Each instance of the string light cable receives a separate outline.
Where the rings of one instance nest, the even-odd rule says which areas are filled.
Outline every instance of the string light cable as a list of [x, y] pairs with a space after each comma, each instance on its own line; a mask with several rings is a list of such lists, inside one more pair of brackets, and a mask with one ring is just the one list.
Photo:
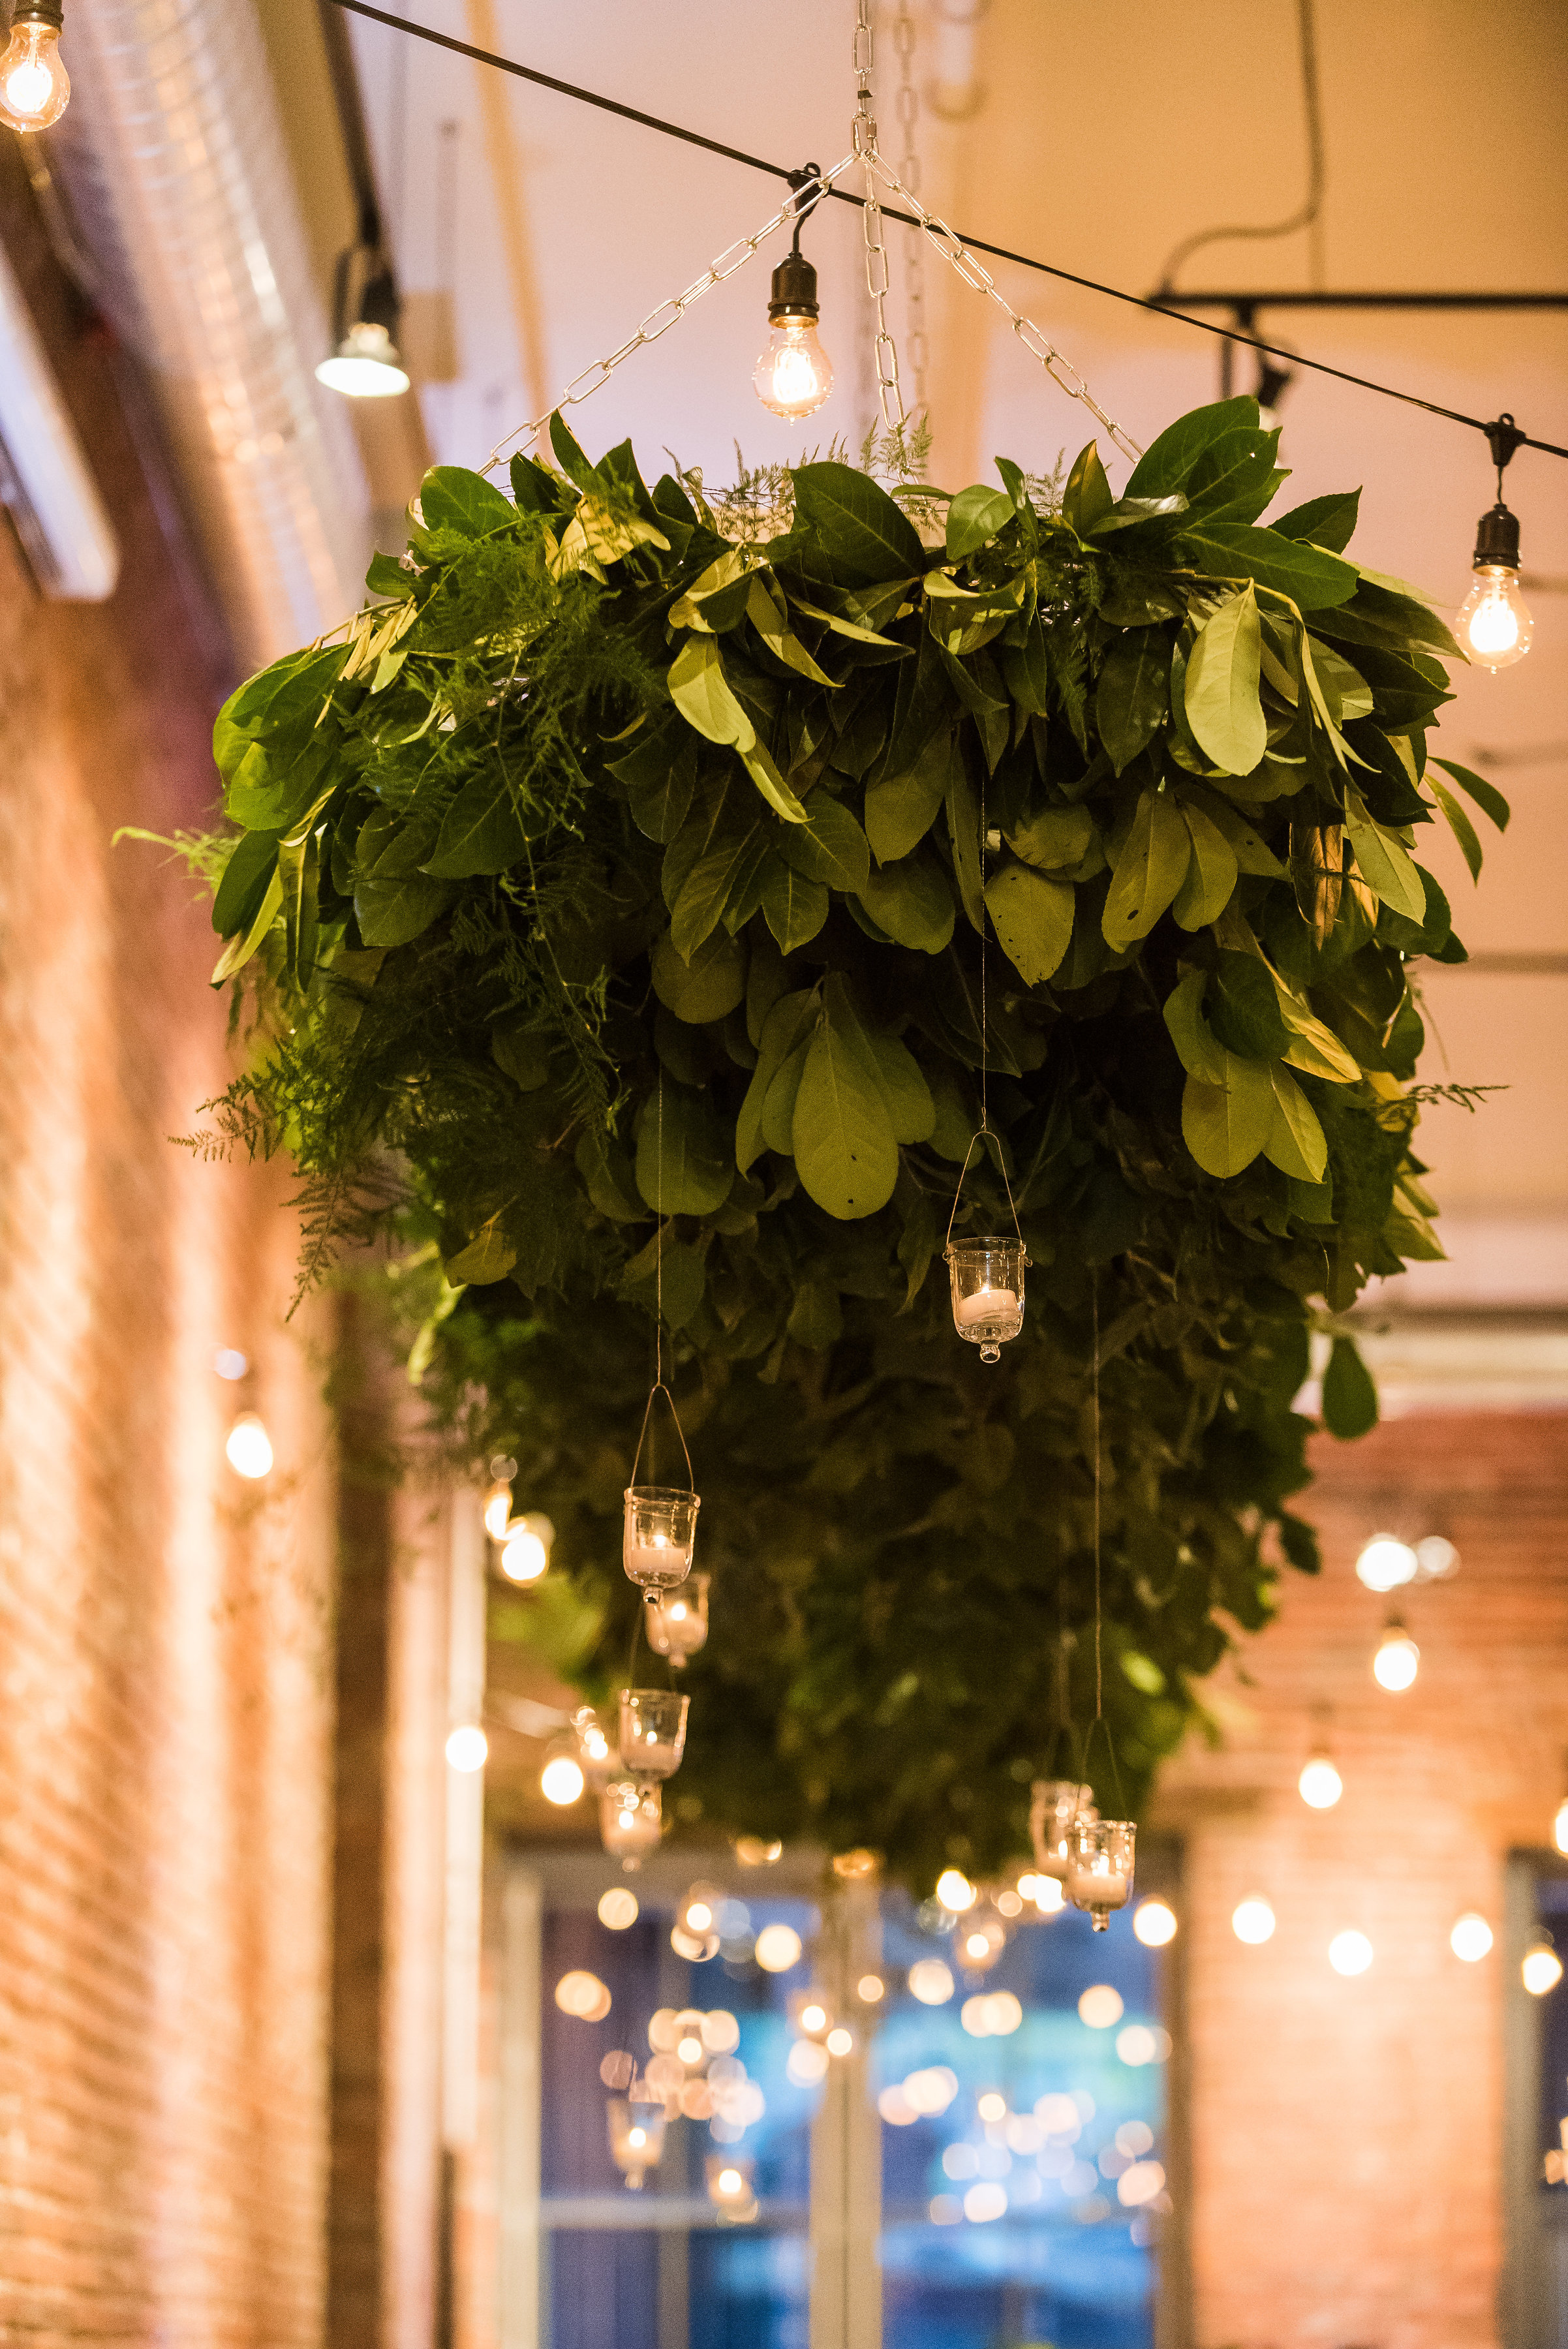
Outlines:
[[[912, 206], [909, 212], [883, 206], [884, 216], [926, 231], [949, 260], [954, 258], [942, 243], [944, 234], [966, 255], [982, 254], [1139, 309], [1423, 411], [1487, 435], [1493, 422], [1245, 334], [1172, 306], [1169, 299], [1140, 295], [969, 233], [961, 237], [928, 212], [878, 157], [885, 186], [902, 194]], [[332, 0], [333, 5], [741, 165], [787, 182], [793, 168], [768, 160], [377, 7], [369, 0]], [[834, 184], [856, 159], [853, 154], [820, 176], [826, 197], [863, 206], [864, 199]], [[792, 207], [786, 203], [742, 254], [721, 273], [730, 275], [774, 229], [794, 218]], [[1522, 432], [1515, 445], [1559, 459], [1568, 459], [1568, 448]], [[603, 381], [618, 360], [655, 335], [639, 332], [628, 347], [587, 372]], [[711, 273], [685, 298], [687, 303], [722, 277]]]

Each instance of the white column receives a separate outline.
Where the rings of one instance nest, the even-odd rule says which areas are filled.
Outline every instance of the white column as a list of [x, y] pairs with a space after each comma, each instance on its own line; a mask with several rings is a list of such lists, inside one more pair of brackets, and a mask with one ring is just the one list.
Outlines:
[[542, 2349], [541, 2122], [541, 2030], [543, 1894], [539, 1878], [523, 1866], [508, 1864], [504, 1880], [502, 1980], [500, 1985], [499, 2349]]
[[[877, 2255], [881, 2217], [880, 2121], [871, 2099], [868, 2047], [864, 2039], [850, 2057], [834, 2063], [812, 2131], [810, 2214], [811, 2277], [809, 2349], [881, 2349], [881, 2277]], [[842, 2004], [862, 1975], [879, 1967], [881, 1938], [877, 1884], [873, 1880], [843, 1884], [827, 1901], [817, 1971], [824, 1987]]]
[[[473, 2147], [478, 2127], [478, 2041], [483, 1837], [484, 1771], [459, 1771], [449, 1766], [446, 1773], [442, 2068], [442, 2141], [447, 2149], [459, 2154]], [[483, 1723], [485, 1683], [486, 1585], [485, 1537], [476, 1498], [461, 1486], [452, 1497], [449, 1525], [448, 1628], [448, 1729]]]

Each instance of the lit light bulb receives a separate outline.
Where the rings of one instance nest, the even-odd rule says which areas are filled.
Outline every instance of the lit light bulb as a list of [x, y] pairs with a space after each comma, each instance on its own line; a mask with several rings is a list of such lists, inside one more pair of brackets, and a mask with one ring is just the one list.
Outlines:
[[1467, 1912], [1457, 1920], [1450, 1932], [1450, 1947], [1456, 1957], [1468, 1963], [1479, 1962], [1489, 1953], [1493, 1946], [1493, 1933], [1486, 1919], [1477, 1912]]
[[1532, 617], [1521, 593], [1518, 568], [1501, 564], [1477, 565], [1472, 589], [1459, 608], [1456, 635], [1476, 663], [1493, 671], [1514, 664], [1529, 651], [1532, 638]]
[[1319, 1754], [1309, 1758], [1299, 1777], [1298, 1789], [1303, 1800], [1314, 1809], [1326, 1809], [1334, 1806], [1340, 1799], [1344, 1790], [1341, 1775], [1328, 1756]]
[[483, 1766], [488, 1755], [488, 1744], [483, 1730], [476, 1724], [461, 1724], [450, 1732], [445, 1747], [446, 1761], [453, 1770], [464, 1774], [473, 1774]]
[[1272, 1937], [1276, 1928], [1275, 1915], [1269, 1901], [1261, 1896], [1249, 1896], [1240, 1903], [1232, 1913], [1231, 1922], [1233, 1932], [1245, 1945], [1261, 1946]]
[[1392, 1620], [1386, 1630], [1373, 1661], [1373, 1673], [1379, 1685], [1390, 1692], [1399, 1692], [1409, 1688], [1417, 1679], [1419, 1661], [1419, 1649], [1400, 1623]]
[[0, 110], [11, 127], [21, 132], [35, 132], [50, 127], [62, 117], [70, 98], [70, 80], [57, 51], [62, 17], [58, 6], [49, 5], [49, 0], [35, 0], [35, 5], [19, 7], [12, 23], [9, 43], [0, 61]]
[[1352, 1930], [1338, 1933], [1329, 1944], [1328, 1955], [1331, 1965], [1342, 1976], [1354, 1977], [1365, 1972], [1372, 1964], [1375, 1953], [1370, 1940], [1359, 1931]]
[[1561, 1981], [1563, 1971], [1562, 1961], [1549, 1942], [1541, 1941], [1527, 1951], [1521, 1964], [1521, 1978], [1524, 1989], [1532, 1996], [1542, 1997], [1551, 1992]]
[[265, 1423], [255, 1413], [244, 1413], [237, 1416], [231, 1428], [225, 1445], [226, 1457], [235, 1473], [250, 1480], [260, 1480], [269, 1474], [274, 1464], [274, 1452]]
[[1417, 1575], [1419, 1562], [1416, 1549], [1390, 1534], [1381, 1533], [1374, 1536], [1364, 1547], [1357, 1558], [1355, 1571], [1364, 1585], [1374, 1591], [1386, 1592], [1410, 1581]]
[[317, 364], [315, 376], [325, 386], [350, 398], [389, 398], [409, 390], [410, 380], [386, 325], [362, 319], [352, 324], [333, 355]]
[[568, 1755], [556, 1755], [547, 1761], [541, 1774], [540, 1787], [547, 1801], [558, 1806], [566, 1806], [576, 1802], [584, 1791], [585, 1778], [580, 1764]]
[[823, 405], [832, 389], [835, 373], [816, 331], [815, 317], [784, 317], [775, 323], [753, 373], [753, 387], [759, 398], [772, 412], [787, 419], [805, 418]]
[[500, 1561], [502, 1572], [511, 1580], [521, 1584], [535, 1581], [545, 1572], [556, 1531], [552, 1521], [541, 1513], [531, 1513], [522, 1517], [509, 1520], [504, 1528], [504, 1537]]
[[1553, 1839], [1557, 1851], [1568, 1856], [1568, 1796], [1565, 1796], [1555, 1816], [1553, 1826]]
[[1135, 1936], [1147, 1947], [1164, 1947], [1174, 1939], [1178, 1930], [1178, 1920], [1174, 1912], [1164, 1900], [1155, 1898], [1142, 1901], [1135, 1912], [1133, 1922]]
[[855, 2043], [852, 2033], [842, 2025], [829, 2031], [825, 2044], [830, 2054], [841, 2058], [852, 2054]]
[[497, 1541], [504, 1540], [511, 1518], [512, 1493], [510, 1483], [497, 1481], [492, 1485], [485, 1495], [483, 1506], [483, 1522], [487, 1533]]
[[940, 1906], [951, 1915], [961, 1915], [974, 1905], [977, 1897], [975, 1889], [958, 1869], [948, 1869], [939, 1878], [936, 1888], [936, 1897]]
[[761, 402], [775, 414], [787, 419], [805, 418], [824, 404], [833, 388], [834, 371], [816, 332], [819, 315], [816, 272], [799, 252], [800, 227], [805, 216], [803, 212], [796, 223], [793, 251], [773, 274], [769, 305], [770, 338], [753, 370], [753, 388]]

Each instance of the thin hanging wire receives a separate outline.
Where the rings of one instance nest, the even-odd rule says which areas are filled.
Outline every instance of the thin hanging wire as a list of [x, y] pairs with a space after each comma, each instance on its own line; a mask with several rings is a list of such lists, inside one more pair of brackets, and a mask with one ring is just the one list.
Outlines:
[[1326, 185], [1326, 161], [1313, 0], [1297, 0], [1298, 28], [1303, 99], [1308, 150], [1308, 187], [1303, 203], [1285, 219], [1266, 225], [1226, 225], [1202, 230], [1185, 237], [1171, 250], [1161, 273], [1158, 290], [1163, 295], [1174, 292], [1176, 275], [1193, 254], [1213, 243], [1238, 240], [1268, 241], [1307, 230], [1309, 236], [1309, 272], [1314, 286], [1321, 287], [1324, 273], [1321, 217]]
[[852, 122], [853, 153], [864, 162], [865, 190], [862, 215], [867, 286], [876, 316], [875, 352], [879, 405], [884, 430], [898, 432], [906, 422], [896, 345], [888, 326], [886, 304], [890, 280], [877, 187], [878, 167], [877, 131], [870, 85], [875, 58], [870, 0], [857, 0], [857, 21], [852, 49], [852, 65], [857, 79], [856, 106]]
[[[913, 66], [917, 29], [907, 0], [898, 0], [893, 31], [899, 77], [895, 106], [900, 134], [899, 171], [906, 184], [919, 192], [923, 176], [917, 141], [919, 102]], [[907, 240], [904, 251], [906, 348], [909, 363], [916, 414], [927, 412], [927, 377], [928, 347], [925, 322], [925, 240], [917, 233]]]

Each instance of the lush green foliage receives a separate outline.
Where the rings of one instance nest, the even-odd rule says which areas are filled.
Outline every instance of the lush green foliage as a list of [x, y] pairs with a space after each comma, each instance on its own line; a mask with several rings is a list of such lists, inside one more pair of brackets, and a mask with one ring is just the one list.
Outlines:
[[[564, 1576], [499, 1612], [597, 1692], [618, 1679], [636, 1602], [618, 1568], [620, 1498], [650, 1373], [660, 1209], [663, 1322], [703, 1499], [699, 1560], [716, 1574], [711, 1647], [698, 1661], [682, 1804], [730, 1826], [875, 1845], [916, 1879], [954, 1857], [983, 1869], [1020, 1847], [1029, 1780], [1093, 1714], [1096, 1426], [1088, 1365], [1100, 1331], [1105, 1707], [1129, 1802], [1201, 1706], [1198, 1688], [1232, 1634], [1267, 1619], [1281, 1556], [1311, 1568], [1313, 1538], [1286, 1504], [1302, 1484], [1308, 1330], [1346, 1309], [1367, 1278], [1438, 1250], [1412, 1143], [1422, 1030], [1407, 964], [1463, 957], [1442, 893], [1412, 856], [1417, 828], [1440, 812], [1480, 862], [1454, 784], [1500, 822], [1507, 809], [1480, 779], [1426, 758], [1454, 643], [1421, 598], [1346, 557], [1357, 496], [1321, 499], [1260, 526], [1282, 477], [1251, 398], [1178, 421], [1114, 498], [1091, 445], [1054, 507], [1015, 466], [951, 498], [827, 460], [789, 476], [785, 528], [767, 540], [671, 476], [648, 492], [626, 447], [591, 465], [557, 421], [558, 472], [516, 460], [512, 498], [455, 468], [429, 475], [407, 564], [378, 557], [369, 585], [389, 601], [240, 689], [216, 729], [227, 813], [243, 830], [215, 895], [221, 978], [259, 979], [250, 1065], [218, 1111], [226, 1141], [295, 1154], [320, 1249], [345, 1232], [396, 1230], [426, 1394], [465, 1444], [517, 1454], [520, 1494], [556, 1519]], [[985, 1101], [992, 1139], [965, 1185], [958, 1231], [1005, 1229], [1004, 1163], [1033, 1258], [1024, 1333], [990, 1370], [953, 1333], [940, 1253], [958, 1173]], [[1376, 1406], [1343, 1334], [1324, 1392], [1335, 1432], [1359, 1433]]]

